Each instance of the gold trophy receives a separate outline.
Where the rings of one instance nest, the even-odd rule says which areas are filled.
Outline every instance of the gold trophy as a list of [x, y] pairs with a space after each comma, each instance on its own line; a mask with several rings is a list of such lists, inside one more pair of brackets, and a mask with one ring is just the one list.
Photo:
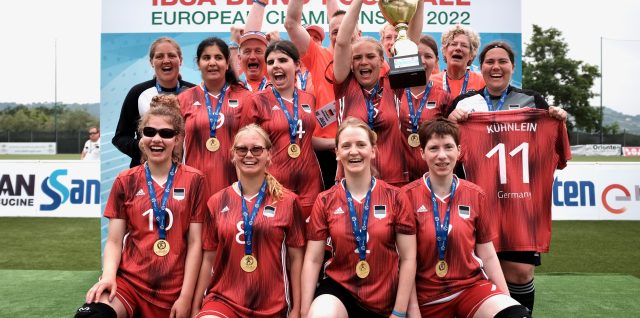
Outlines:
[[407, 37], [408, 24], [415, 14], [419, 0], [379, 0], [378, 3], [382, 14], [389, 23], [394, 26], [398, 33], [398, 37], [391, 50], [394, 56], [389, 58], [390, 71], [389, 74], [390, 83], [392, 88], [402, 88], [414, 86], [421, 86], [426, 84], [425, 72], [419, 55], [417, 45]]

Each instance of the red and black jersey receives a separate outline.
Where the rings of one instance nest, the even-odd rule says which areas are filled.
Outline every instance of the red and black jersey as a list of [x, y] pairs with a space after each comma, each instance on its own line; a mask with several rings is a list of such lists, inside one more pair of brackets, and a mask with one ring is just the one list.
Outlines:
[[[186, 165], [178, 165], [166, 209], [166, 238], [170, 247], [169, 254], [161, 257], [156, 255], [153, 250], [154, 243], [159, 239], [157, 223], [155, 219], [146, 181], [144, 164], [121, 172], [114, 181], [104, 214], [106, 218], [126, 219], [128, 233], [125, 240], [118, 275], [130, 283], [143, 298], [161, 308], [170, 308], [178, 297], [182, 287], [187, 249], [187, 240], [190, 223], [202, 223], [204, 219], [205, 203], [203, 196], [204, 180], [202, 173]], [[164, 184], [153, 183], [158, 202], [161, 202], [164, 191]]]
[[[416, 232], [415, 215], [410, 209], [406, 197], [398, 189], [377, 178], [371, 194], [367, 234], [367, 251], [366, 260], [370, 265], [370, 274], [363, 280], [356, 275], [355, 268], [360, 259], [350, 219], [350, 215], [345, 190], [341, 183], [320, 194], [315, 203], [307, 228], [307, 240], [323, 241], [330, 236], [333, 249], [333, 255], [324, 273], [350, 292], [359, 303], [369, 310], [389, 315], [395, 302], [398, 282], [399, 258], [396, 247], [396, 234], [414, 235]], [[354, 197], [354, 204], [359, 222], [362, 223], [363, 203]]]
[[571, 155], [565, 122], [549, 117], [547, 110], [528, 108], [515, 110], [492, 112], [472, 112], [468, 120], [460, 124], [461, 158], [467, 179], [483, 188], [488, 195], [489, 209], [496, 214], [491, 218], [500, 219], [495, 224], [500, 226], [498, 238], [494, 243], [497, 251], [531, 251], [548, 252], [551, 235], [551, 195], [554, 171], [564, 168]]
[[[406, 163], [410, 182], [419, 178], [429, 169], [424, 159], [422, 159], [421, 154], [420, 147], [413, 147], [409, 146], [408, 141], [409, 136], [412, 132], [412, 126], [406, 90], [403, 91], [400, 101], [399, 115], [404, 149], [404, 156]], [[424, 108], [420, 116], [418, 123], [418, 128], [423, 122], [444, 116], [449, 103], [449, 94], [440, 87], [434, 84], [431, 88]], [[414, 113], [417, 113], [424, 92], [416, 96], [409, 93], [413, 101]]]
[[451, 79], [446, 77], [446, 70], [440, 72], [436, 74], [431, 75], [430, 78], [436, 86], [441, 87], [442, 89], [450, 94], [452, 100], [456, 98], [460, 95], [470, 92], [480, 91], [485, 85], [484, 79], [480, 73], [474, 72], [470, 70], [466, 71], [469, 73], [469, 77], [466, 88], [466, 89], [463, 93], [462, 89], [464, 84], [464, 76], [459, 79]]
[[490, 225], [492, 221], [488, 215], [487, 199], [485, 193], [476, 185], [467, 181], [456, 179], [457, 183], [452, 202], [450, 194], [443, 198], [436, 196], [440, 219], [443, 220], [448, 206], [450, 204], [450, 218], [448, 239], [445, 255], [445, 260], [448, 265], [448, 271], [445, 277], [441, 278], [436, 275], [435, 269], [439, 257], [437, 246], [434, 219], [434, 210], [431, 198], [431, 191], [427, 185], [426, 178], [428, 174], [401, 188], [409, 199], [411, 211], [416, 214], [417, 226], [417, 255], [416, 290], [419, 304], [425, 304], [443, 298], [470, 287], [476, 282], [487, 277], [483, 271], [481, 259], [475, 255], [476, 244], [487, 243], [497, 238]]
[[[215, 300], [223, 302], [241, 317], [285, 317], [292, 303], [289, 279], [287, 272], [287, 247], [303, 247], [305, 243], [304, 236], [304, 221], [299, 210], [296, 195], [287, 190], [281, 200], [275, 200], [266, 193], [253, 225], [252, 255], [257, 259], [258, 266], [255, 271], [248, 273], [242, 270], [240, 263], [245, 254], [244, 227], [242, 212], [242, 198], [235, 184], [215, 194], [207, 201], [208, 212], [203, 230], [203, 249], [217, 252], [213, 267], [212, 286], [204, 301]], [[246, 202], [251, 212], [257, 196]]]
[[[290, 142], [289, 124], [280, 104], [269, 87], [262, 92], [253, 94], [247, 101], [244, 106], [242, 118], [243, 125], [254, 123], [258, 124], [268, 133], [273, 146], [271, 150], [271, 164], [267, 169], [273, 176], [287, 188], [296, 193], [302, 206], [311, 206], [317, 195], [322, 191], [323, 185], [319, 164], [313, 149], [312, 138], [316, 123], [314, 114], [315, 104], [315, 98], [311, 94], [298, 90], [298, 123], [296, 127], [296, 133], [295, 142], [299, 145], [301, 153], [298, 158], [291, 158], [288, 154], [288, 149]], [[293, 102], [283, 98], [284, 105], [293, 119]]]
[[[378, 171], [380, 179], [392, 184], [402, 184], [409, 181], [405, 162], [403, 157], [404, 151], [398, 115], [398, 95], [405, 91], [401, 90], [394, 91], [391, 87], [387, 75], [379, 79], [379, 88], [376, 95], [373, 99], [374, 107], [374, 118], [373, 129], [377, 134], [377, 156], [371, 163]], [[339, 123], [350, 116], [357, 118], [368, 124], [368, 115], [365, 97], [369, 99], [369, 93], [361, 87], [351, 72], [348, 77], [340, 84], [334, 84], [334, 92], [336, 99]], [[336, 179], [339, 180], [343, 175], [342, 167], [339, 165]]]
[[[231, 85], [227, 88], [216, 126], [216, 137], [220, 143], [220, 148], [214, 152], [207, 150], [206, 145], [207, 141], [210, 137], [210, 122], [204, 94], [204, 90], [201, 84], [186, 91], [178, 96], [182, 114], [185, 119], [185, 149], [184, 158], [186, 164], [198, 169], [204, 173], [207, 186], [207, 191], [203, 194], [205, 199], [220, 190], [230, 185], [237, 180], [235, 168], [231, 161], [231, 154], [229, 150], [233, 144], [234, 137], [240, 127], [240, 115], [244, 98], [252, 93], [239, 84]], [[212, 109], [214, 113], [220, 95], [209, 94]]]

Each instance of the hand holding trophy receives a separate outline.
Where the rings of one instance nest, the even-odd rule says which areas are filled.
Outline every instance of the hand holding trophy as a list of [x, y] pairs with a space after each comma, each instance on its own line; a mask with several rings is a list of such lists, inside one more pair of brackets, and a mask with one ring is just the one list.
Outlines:
[[417, 7], [420, 0], [379, 0], [378, 4], [382, 14], [389, 23], [394, 26], [398, 33], [398, 37], [391, 50], [394, 56], [389, 58], [390, 71], [389, 76], [390, 83], [392, 88], [401, 88], [425, 85], [426, 81], [425, 73], [418, 51], [417, 45], [409, 39], [407, 35], [408, 25], [416, 12]]

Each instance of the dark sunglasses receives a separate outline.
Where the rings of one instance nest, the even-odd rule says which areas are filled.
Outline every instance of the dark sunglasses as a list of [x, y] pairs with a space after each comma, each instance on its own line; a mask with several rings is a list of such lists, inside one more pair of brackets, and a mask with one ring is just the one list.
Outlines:
[[98, 134], [98, 132], [89, 132], [89, 135], [93, 135]]
[[234, 147], [234, 150], [237, 155], [242, 157], [246, 156], [249, 151], [250, 151], [253, 156], [259, 156], [264, 152], [265, 148], [261, 146], [255, 146], [251, 148], [250, 148], [242, 146], [240, 147]]
[[143, 135], [146, 137], [152, 138], [156, 136], [156, 134], [159, 134], [161, 138], [165, 139], [169, 139], [174, 137], [178, 134], [175, 130], [167, 128], [158, 129], [151, 127], [144, 127], [142, 131]]

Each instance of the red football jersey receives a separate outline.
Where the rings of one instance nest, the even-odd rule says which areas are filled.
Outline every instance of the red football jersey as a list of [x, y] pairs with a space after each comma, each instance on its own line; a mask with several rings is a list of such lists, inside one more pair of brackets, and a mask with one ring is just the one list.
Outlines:
[[496, 235], [492, 230], [488, 216], [485, 193], [476, 185], [467, 181], [456, 179], [457, 183], [452, 203], [450, 194], [443, 198], [436, 197], [440, 219], [444, 220], [447, 206], [451, 201], [449, 231], [445, 257], [448, 266], [448, 271], [445, 277], [441, 278], [436, 275], [435, 269], [439, 257], [437, 249], [434, 220], [434, 211], [431, 199], [431, 191], [427, 185], [426, 175], [401, 188], [409, 199], [411, 211], [416, 214], [417, 226], [417, 255], [416, 288], [419, 304], [425, 304], [451, 295], [469, 287], [477, 281], [487, 277], [483, 271], [481, 259], [474, 254], [476, 244], [486, 243], [495, 239]]
[[[402, 94], [403, 90], [394, 91], [390, 86], [388, 76], [380, 77], [378, 94], [374, 99], [374, 120], [373, 129], [377, 134], [377, 156], [371, 163], [378, 171], [380, 179], [392, 184], [402, 184], [409, 181], [405, 162], [403, 156], [403, 137], [401, 132], [397, 109], [399, 101], [396, 94]], [[343, 83], [334, 85], [338, 115], [338, 122], [350, 116], [360, 119], [366, 123], [368, 122], [368, 115], [365, 97], [369, 99], [369, 93], [363, 89], [351, 73]], [[340, 179], [344, 174], [339, 164], [336, 180]]]
[[[202, 85], [201, 84], [184, 92], [178, 96], [182, 113], [185, 120], [185, 151], [184, 155], [186, 164], [198, 169], [204, 173], [207, 186], [207, 191], [202, 195], [205, 200], [218, 191], [230, 185], [237, 180], [235, 168], [231, 161], [231, 154], [229, 150], [232, 146], [234, 137], [240, 127], [240, 117], [243, 99], [252, 93], [239, 84], [229, 86], [225, 93], [224, 99], [218, 119], [216, 131], [216, 137], [220, 143], [220, 148], [214, 152], [207, 150], [206, 145], [207, 141], [210, 137], [210, 130], [209, 117]], [[214, 113], [220, 95], [214, 95], [209, 94], [212, 109]]]
[[[301, 155], [297, 158], [291, 158], [288, 154], [288, 148], [290, 144], [289, 125], [287, 119], [270, 87], [261, 92], [254, 94], [248, 100], [243, 109], [242, 119], [243, 125], [251, 123], [257, 123], [268, 133], [273, 146], [271, 150], [271, 164], [267, 169], [273, 176], [287, 188], [296, 193], [302, 206], [312, 206], [317, 194], [323, 190], [323, 183], [319, 163], [313, 150], [312, 139], [316, 123], [314, 115], [315, 99], [311, 94], [298, 90], [298, 124], [296, 130], [296, 143], [300, 146]], [[283, 98], [283, 101], [289, 112], [289, 116], [293, 117], [293, 103]]]
[[528, 108], [495, 112], [472, 112], [468, 120], [460, 124], [461, 158], [467, 179], [479, 185], [488, 195], [488, 203], [490, 210], [495, 212], [495, 218], [500, 220], [498, 238], [494, 243], [497, 251], [529, 251], [548, 252], [551, 235], [551, 208], [553, 176], [555, 170], [564, 168], [571, 155], [565, 122], [549, 117], [547, 110]]
[[[113, 184], [104, 214], [108, 218], [126, 219], [128, 234], [125, 240], [118, 275], [128, 281], [144, 299], [162, 308], [170, 308], [178, 297], [182, 287], [187, 249], [187, 240], [190, 223], [200, 223], [204, 222], [205, 205], [202, 191], [204, 187], [204, 175], [195, 169], [185, 165], [178, 165], [167, 205], [166, 228], [166, 238], [170, 247], [169, 254], [159, 257], [153, 251], [153, 245], [159, 239], [157, 224], [154, 218], [152, 206], [146, 181], [144, 164], [124, 171], [118, 175]], [[165, 186], [153, 182], [159, 205], [160, 204]]]
[[[242, 214], [242, 198], [236, 186], [230, 186], [212, 196], [207, 203], [208, 211], [203, 230], [203, 249], [217, 251], [213, 269], [212, 286], [204, 302], [215, 299], [222, 301], [241, 317], [286, 317], [289, 308], [293, 305], [290, 293], [290, 285], [286, 267], [287, 247], [303, 247], [305, 243], [304, 236], [304, 221], [299, 210], [296, 195], [286, 190], [282, 200], [276, 201], [266, 194], [256, 217], [253, 227], [253, 240], [252, 253], [257, 260], [258, 265], [255, 271], [250, 273], [244, 272], [240, 266], [241, 260], [245, 253], [244, 229]], [[246, 202], [250, 214], [257, 196]]]
[[[323, 241], [330, 236], [333, 249], [333, 256], [326, 267], [325, 274], [349, 291], [359, 303], [369, 310], [386, 315], [390, 314], [395, 302], [398, 280], [399, 258], [396, 247], [396, 233], [411, 235], [416, 233], [415, 215], [410, 209], [406, 198], [398, 188], [389, 185], [377, 178], [371, 194], [367, 236], [367, 253], [366, 260], [370, 265], [370, 274], [363, 280], [356, 275], [355, 268], [360, 259], [357, 250], [357, 245], [351, 224], [348, 204], [342, 182], [321, 193], [315, 203], [307, 228], [307, 240]], [[359, 225], [362, 221], [363, 202], [353, 198]]]
[[[332, 85], [325, 77], [325, 72], [333, 60], [333, 54], [330, 50], [319, 45], [310, 38], [306, 53], [301, 57], [301, 61], [307, 68], [310, 72], [310, 76], [313, 82], [313, 94], [316, 98], [316, 109], [320, 109], [335, 101]], [[334, 138], [338, 125], [334, 122], [323, 128], [318, 124], [314, 133], [317, 137], [328, 138]]]
[[[469, 70], [469, 78], [465, 92], [461, 92], [464, 81], [464, 75], [462, 78], [454, 80], [449, 78], [445, 83], [446, 74], [446, 70], [430, 76], [430, 79], [435, 83], [433, 84], [440, 87], [446, 92], [450, 92], [452, 102], [458, 95], [463, 95], [467, 92], [472, 91], [480, 91], [485, 87], [485, 83], [483, 78], [481, 74]], [[447, 89], [447, 84], [449, 85], [449, 89]]]
[[[406, 162], [409, 178], [412, 181], [422, 177], [423, 174], [428, 171], [428, 167], [425, 161], [421, 156], [420, 147], [413, 147], [409, 146], [408, 141], [409, 136], [412, 132], [411, 120], [406, 91], [403, 90], [399, 112], [400, 116], [401, 130], [403, 136], [404, 156]], [[449, 94], [437, 85], [433, 84], [428, 95], [425, 106], [420, 116], [418, 128], [423, 122], [443, 116], [449, 103]], [[425, 92], [418, 95], [411, 94], [413, 102], [414, 113], [417, 113], [422, 98]]]

